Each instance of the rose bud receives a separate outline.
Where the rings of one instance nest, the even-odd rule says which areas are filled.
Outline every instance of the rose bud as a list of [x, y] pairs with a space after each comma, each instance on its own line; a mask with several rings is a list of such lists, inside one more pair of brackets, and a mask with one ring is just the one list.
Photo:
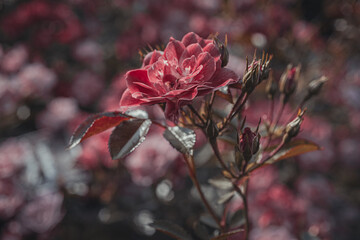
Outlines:
[[221, 67], [225, 67], [228, 64], [229, 60], [229, 53], [227, 47], [227, 35], [225, 35], [225, 43], [223, 43], [216, 37], [214, 37], [214, 43], [217, 47], [221, 55], [220, 60], [221, 58]]
[[283, 141], [286, 143], [290, 141], [293, 137], [296, 137], [299, 132], [301, 124], [303, 120], [303, 116], [305, 112], [305, 110], [301, 111], [299, 109], [299, 112], [297, 116], [294, 120], [287, 124], [286, 128], [285, 129], [285, 134], [283, 138]]
[[320, 91], [323, 85], [327, 80], [328, 82], [328, 78], [324, 76], [321, 77], [312, 81], [308, 84], [307, 91], [308, 91], [306, 96], [305, 97], [303, 101], [305, 101], [304, 102], [308, 100], [312, 97], [318, 94]]
[[239, 137], [239, 149], [240, 151], [243, 155], [244, 159], [248, 162], [251, 158], [252, 156], [258, 152], [260, 143], [260, 137], [261, 137], [257, 130], [255, 133], [254, 131], [253, 133], [249, 127], [245, 128], [243, 132]]
[[247, 68], [242, 80], [242, 87], [243, 91], [248, 92], [246, 93], [251, 93], [258, 84], [259, 76], [258, 74], [259, 70], [259, 61], [255, 61], [255, 58], [250, 65], [251, 66], [247, 66]]
[[296, 88], [299, 77], [300, 70], [300, 66], [294, 67], [291, 66], [293, 65], [288, 65], [287, 69], [286, 70], [282, 75], [280, 79], [280, 84], [279, 88], [281, 93], [284, 94], [285, 98], [284, 97], [284, 101], [285, 103], [288, 99], [294, 92]]

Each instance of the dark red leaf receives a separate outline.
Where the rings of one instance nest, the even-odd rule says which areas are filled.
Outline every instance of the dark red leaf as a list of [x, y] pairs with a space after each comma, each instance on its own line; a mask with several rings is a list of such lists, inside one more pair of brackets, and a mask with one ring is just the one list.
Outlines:
[[112, 159], [117, 159], [122, 158], [136, 149], [145, 139], [145, 137], [152, 123], [150, 119], [134, 119], [136, 120], [127, 121], [122, 123], [115, 128], [110, 137], [108, 146]]
[[123, 114], [119, 112], [104, 112], [93, 115], [89, 117], [81, 124], [79, 126], [75, 131], [71, 138], [69, 143], [68, 148], [72, 148], [84, 140], [92, 136], [100, 133], [118, 125], [122, 122], [130, 119], [130, 117]]

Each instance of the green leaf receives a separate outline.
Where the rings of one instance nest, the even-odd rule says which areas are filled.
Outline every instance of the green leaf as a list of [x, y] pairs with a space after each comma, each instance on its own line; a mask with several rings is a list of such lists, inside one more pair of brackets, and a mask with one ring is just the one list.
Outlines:
[[216, 221], [212, 218], [210, 214], [204, 213], [206, 214], [201, 215], [199, 221], [200, 219], [200, 222], [206, 225], [215, 229], [218, 229], [219, 227]]
[[231, 200], [234, 195], [235, 195], [235, 191], [233, 191], [223, 194], [217, 202], [219, 204], [223, 204]]
[[192, 239], [190, 235], [181, 227], [175, 224], [168, 221], [162, 220], [158, 220], [148, 225], [176, 239], [183, 240], [190, 240]]
[[136, 149], [145, 139], [145, 137], [152, 123], [150, 119], [144, 120], [146, 119], [137, 119], [129, 121], [123, 122], [115, 128], [110, 137], [108, 145], [110, 154], [113, 159], [117, 159], [122, 158]]
[[241, 209], [237, 210], [231, 217], [229, 223], [230, 221], [230, 228], [234, 228], [239, 227], [245, 224], [244, 211]]
[[219, 178], [213, 178], [208, 180], [209, 183], [213, 186], [219, 189], [226, 190], [232, 189], [233, 186], [231, 181], [225, 178], [221, 177]]
[[199, 221], [195, 221], [193, 225], [193, 229], [196, 235], [202, 240], [207, 240], [211, 238], [208, 228], [204, 224]]
[[195, 144], [196, 140], [196, 135], [194, 131], [193, 130], [177, 126], [173, 127], [167, 127], [163, 135], [164, 135], [165, 139], [167, 139], [172, 146], [180, 152], [186, 155], [193, 156], [193, 148]]

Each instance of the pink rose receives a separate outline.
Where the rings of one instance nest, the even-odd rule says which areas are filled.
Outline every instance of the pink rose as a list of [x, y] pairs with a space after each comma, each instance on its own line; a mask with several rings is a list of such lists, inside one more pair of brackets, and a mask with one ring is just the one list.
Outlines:
[[149, 105], [159, 103], [166, 103], [165, 115], [168, 119], [176, 122], [178, 117], [180, 108], [189, 103], [197, 96], [202, 96], [219, 88], [237, 81], [237, 75], [232, 71], [225, 68], [221, 68], [221, 55], [218, 49], [214, 44], [212, 40], [202, 38], [194, 33], [190, 32], [183, 37], [182, 42], [171, 38], [164, 51], [154, 51], [150, 53], [145, 57], [142, 68], [129, 71], [126, 75], [127, 87], [120, 101], [121, 107], [129, 107], [143, 105]]

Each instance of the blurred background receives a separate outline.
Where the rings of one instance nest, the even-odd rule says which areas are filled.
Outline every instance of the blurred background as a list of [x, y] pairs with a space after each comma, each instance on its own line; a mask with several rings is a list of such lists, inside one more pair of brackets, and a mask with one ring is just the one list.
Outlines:
[[[179, 39], [190, 30], [204, 37], [217, 32], [221, 40], [228, 34], [230, 57], [229, 66], [241, 76], [245, 68], [245, 57], [253, 55], [256, 48], [259, 56], [263, 50], [275, 56], [271, 64], [276, 81], [289, 63], [301, 65], [301, 83], [291, 103], [294, 110], [303, 95], [303, 89], [309, 81], [325, 74], [329, 79], [320, 95], [307, 104], [308, 111], [300, 135], [319, 144], [324, 150], [284, 161], [263, 170], [251, 178], [249, 194], [251, 228], [250, 239], [256, 240], [275, 239], [329, 239], [350, 240], [360, 236], [360, 92], [360, 2], [356, 0], [176, 0], [0, 0], [0, 237], [7, 240], [28, 239], [78, 239], [172, 239], [146, 225], [156, 219], [167, 219], [182, 226], [195, 236], [192, 230], [203, 211], [201, 203], [188, 177], [181, 157], [162, 137], [158, 129], [152, 129], [146, 141], [132, 154], [122, 161], [112, 161], [107, 149], [109, 131], [89, 139], [73, 150], [65, 149], [71, 134], [79, 123], [92, 113], [117, 110], [120, 97], [126, 86], [123, 76], [127, 70], [140, 67], [141, 63], [138, 51], [166, 45], [170, 36]], [[206, 180], [218, 170], [199, 146], [200, 179], [208, 198], [216, 200], [218, 194]], [[264, 89], [259, 89], [253, 94], [246, 112], [248, 121], [256, 123], [269, 106]], [[289, 116], [293, 111], [290, 106], [283, 114]], [[233, 208], [234, 212], [241, 201], [235, 199]]]

